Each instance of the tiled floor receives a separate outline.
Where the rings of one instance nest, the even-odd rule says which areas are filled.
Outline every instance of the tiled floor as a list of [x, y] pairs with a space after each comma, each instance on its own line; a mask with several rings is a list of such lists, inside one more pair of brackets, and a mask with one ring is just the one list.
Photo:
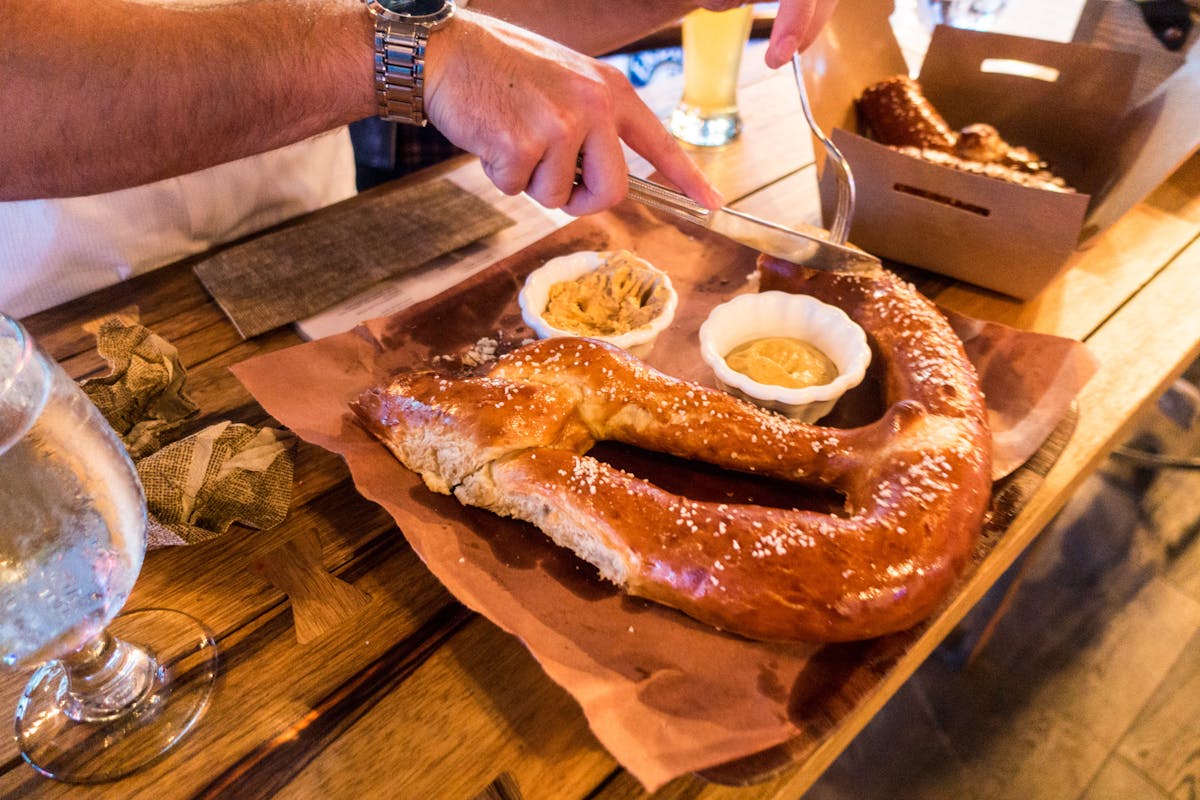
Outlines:
[[[1088, 482], [1042, 537], [1045, 541], [1031, 554], [1013, 606], [972, 664], [960, 667], [950, 650], [928, 660], [803, 800], [1077, 800], [1195, 800], [1200, 790], [1200, 470], [1149, 470], [1115, 456]], [[1167, 454], [1200, 456], [1200, 393], [1187, 383], [1167, 394], [1131, 441]]]

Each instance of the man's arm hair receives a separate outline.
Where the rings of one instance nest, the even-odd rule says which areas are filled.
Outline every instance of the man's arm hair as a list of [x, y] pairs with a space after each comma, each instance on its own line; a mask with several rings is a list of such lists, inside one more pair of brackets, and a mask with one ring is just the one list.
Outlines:
[[91, 0], [84, 9], [66, 0], [5, 0], [0, 15], [0, 169], [0, 200], [91, 194], [165, 178], [283, 146], [374, 113], [371, 21], [360, 0], [272, 0], [203, 6], [146, 4], [116, 0]]

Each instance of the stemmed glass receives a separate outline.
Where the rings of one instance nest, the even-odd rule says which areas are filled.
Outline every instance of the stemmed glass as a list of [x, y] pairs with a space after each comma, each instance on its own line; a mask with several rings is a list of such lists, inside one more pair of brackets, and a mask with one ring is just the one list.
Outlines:
[[17, 704], [16, 739], [26, 761], [44, 775], [69, 782], [90, 783], [116, 779], [150, 763], [182, 738], [206, 708], [216, 677], [217, 651], [211, 634], [194, 618], [176, 611], [149, 609], [116, 616], [126, 601], [142, 565], [146, 547], [146, 503], [137, 472], [118, 437], [86, 395], [14, 319], [0, 313], [0, 663], [9, 668], [39, 664]]

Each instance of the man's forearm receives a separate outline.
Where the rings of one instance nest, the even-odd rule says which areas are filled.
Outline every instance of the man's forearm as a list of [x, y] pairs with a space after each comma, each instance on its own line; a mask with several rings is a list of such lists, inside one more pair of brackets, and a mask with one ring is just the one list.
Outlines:
[[5, 0], [0, 16], [0, 187], [0, 200], [88, 194], [168, 177], [278, 147], [373, 113], [371, 22], [360, 0], [275, 0], [203, 7], [150, 5], [113, 0], [93, 0], [84, 11], [65, 0]]

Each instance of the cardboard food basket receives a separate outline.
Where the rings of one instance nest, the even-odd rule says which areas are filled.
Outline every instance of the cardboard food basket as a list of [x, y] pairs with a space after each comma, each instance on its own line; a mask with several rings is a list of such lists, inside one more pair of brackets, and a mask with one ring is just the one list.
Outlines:
[[[1136, 103], [1132, 96], [1139, 58], [1136, 54], [1076, 43], [1063, 43], [939, 26], [934, 31], [918, 79], [926, 95], [954, 130], [976, 122], [991, 123], [1010, 144], [1036, 151], [1077, 192], [1067, 193], [1028, 187], [923, 161], [867, 139], [859, 131], [856, 102], [863, 89], [882, 79], [908, 71], [889, 22], [892, 0], [868, 0], [842, 4], [818, 41], [805, 55], [805, 71], [815, 116], [850, 163], [856, 183], [856, 209], [849, 239], [875, 255], [943, 274], [1021, 299], [1033, 298], [1062, 271], [1073, 251], [1082, 248], [1155, 188], [1200, 147], [1200, 51], [1148, 95]], [[823, 213], [828, 227], [837, 196], [834, 173], [822, 165], [820, 183]]]

